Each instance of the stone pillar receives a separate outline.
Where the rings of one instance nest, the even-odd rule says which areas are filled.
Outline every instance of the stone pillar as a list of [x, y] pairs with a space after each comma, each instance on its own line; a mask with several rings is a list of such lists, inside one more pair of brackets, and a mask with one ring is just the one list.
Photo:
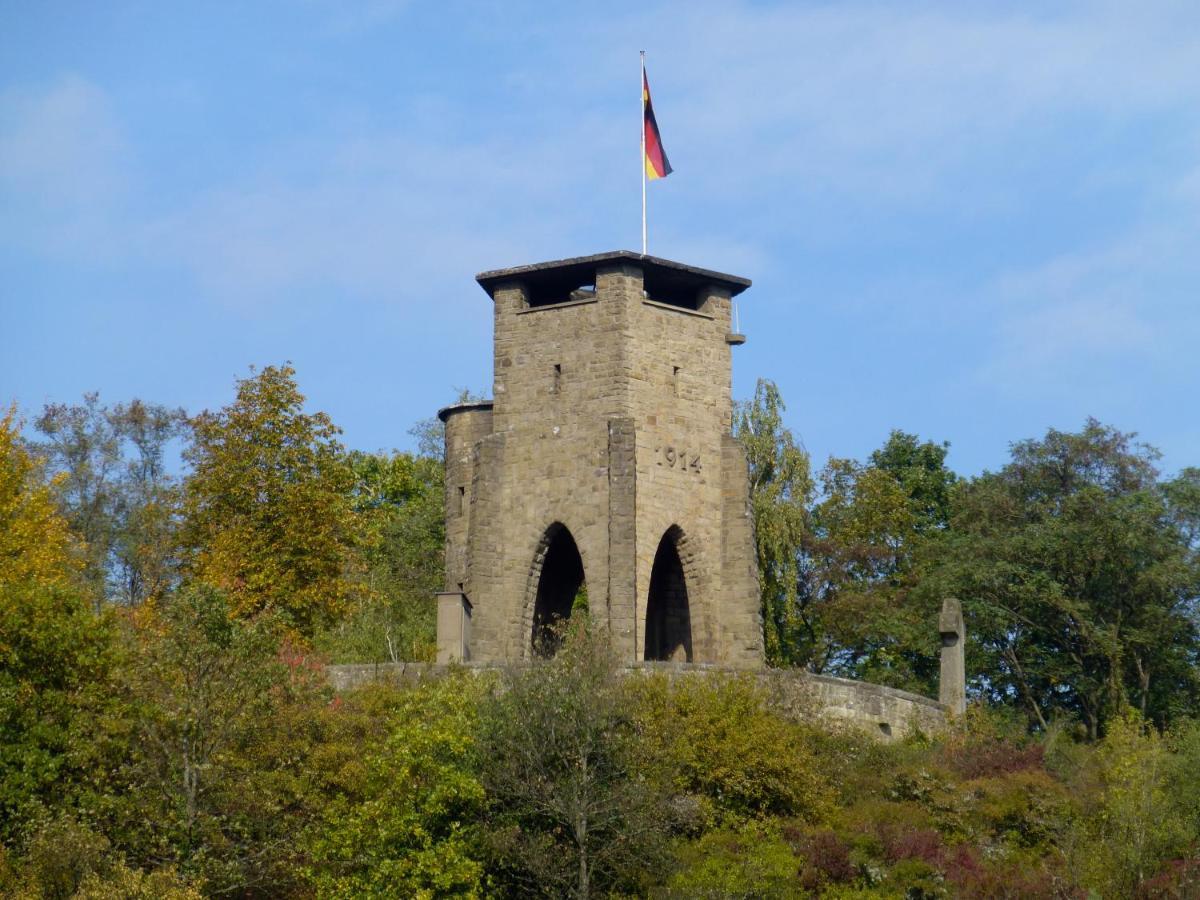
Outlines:
[[738, 668], [757, 668], [762, 666], [764, 657], [761, 599], [752, 515], [750, 508], [748, 463], [742, 446], [732, 435], [726, 434], [721, 437], [722, 465], [722, 545], [721, 586], [718, 639], [721, 650], [719, 662]]
[[470, 659], [470, 637], [471, 605], [465, 594], [461, 592], [438, 592], [437, 596], [437, 664], [447, 664], [457, 662], [464, 662]]
[[941, 639], [941, 649], [939, 699], [952, 715], [962, 715], [966, 708], [965, 680], [965, 628], [960, 601], [955, 598], [945, 598], [939, 619], [939, 631]]
[[635, 422], [629, 418], [610, 418], [608, 422], [609, 437], [608, 460], [609, 492], [608, 526], [608, 570], [607, 603], [608, 623], [614, 648], [623, 662], [635, 662], [640, 659], [639, 637], [636, 633], [638, 617], [636, 589], [636, 513]]

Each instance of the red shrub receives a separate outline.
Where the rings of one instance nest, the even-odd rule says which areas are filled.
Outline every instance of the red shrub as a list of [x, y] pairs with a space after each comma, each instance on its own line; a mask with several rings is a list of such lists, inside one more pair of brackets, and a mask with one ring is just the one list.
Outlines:
[[1187, 860], [1178, 859], [1168, 862], [1163, 872], [1141, 885], [1136, 896], [1141, 900], [1191, 900], [1200, 896], [1200, 857]]
[[1043, 768], [1045, 750], [1043, 745], [1035, 743], [1022, 745], [1004, 738], [983, 743], [971, 743], [947, 747], [944, 754], [947, 764], [962, 777], [969, 779], [998, 776], [1031, 769]]
[[912, 859], [920, 860], [936, 868], [941, 868], [945, 855], [940, 835], [933, 829], [917, 829], [898, 833], [892, 829], [885, 829], [880, 835], [883, 842], [885, 854], [888, 861], [893, 863], [901, 860]]
[[952, 896], [966, 900], [1050, 900], [1056, 900], [1082, 896], [1078, 891], [1074, 891], [1059, 883], [1051, 873], [1039, 870], [1023, 870], [1011, 865], [986, 864], [976, 846], [959, 845], [949, 854], [943, 870], [947, 884], [953, 887]]
[[857, 870], [851, 861], [849, 847], [840, 837], [831, 831], [826, 830], [815, 833], [807, 840], [806, 855], [811, 865], [825, 875], [829, 881], [842, 882], [853, 880]]

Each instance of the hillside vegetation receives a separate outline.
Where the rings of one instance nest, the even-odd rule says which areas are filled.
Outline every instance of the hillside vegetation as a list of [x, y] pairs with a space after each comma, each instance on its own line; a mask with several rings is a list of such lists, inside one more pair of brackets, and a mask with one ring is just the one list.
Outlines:
[[[964, 479], [946, 467], [947, 446], [897, 432], [865, 461], [831, 459], [818, 470], [783, 425], [780, 395], [768, 382], [738, 411], [737, 431], [750, 460], [767, 655], [771, 664], [860, 678], [936, 695], [936, 612], [943, 596], [959, 596], [967, 619], [970, 710], [945, 733], [885, 744], [818, 720], [745, 678], [619, 677], [602, 628], [574, 615], [558, 657], [527, 669], [455, 674], [409, 687], [372, 686], [334, 696], [322, 672], [325, 663], [431, 659], [434, 646], [433, 591], [441, 587], [442, 472], [436, 421], [417, 426], [418, 453], [347, 451], [328, 415], [309, 411], [288, 366], [250, 373], [227, 408], [194, 416], [145, 403], [50, 405], [24, 429], [15, 408], [0, 417], [0, 896], [61, 898], [578, 896], [717, 897], [1200, 897], [1200, 635], [1200, 469], [1162, 477], [1153, 449], [1100, 422], [1015, 443], [1002, 470]], [[166, 460], [182, 446], [182, 473]]]

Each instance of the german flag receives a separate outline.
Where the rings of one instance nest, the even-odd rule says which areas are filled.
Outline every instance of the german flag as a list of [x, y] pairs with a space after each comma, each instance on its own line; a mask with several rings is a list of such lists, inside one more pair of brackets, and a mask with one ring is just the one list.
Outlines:
[[644, 150], [646, 179], [651, 180], [665, 177], [673, 171], [664, 149], [652, 106], [649, 87], [644, 68], [643, 69]]

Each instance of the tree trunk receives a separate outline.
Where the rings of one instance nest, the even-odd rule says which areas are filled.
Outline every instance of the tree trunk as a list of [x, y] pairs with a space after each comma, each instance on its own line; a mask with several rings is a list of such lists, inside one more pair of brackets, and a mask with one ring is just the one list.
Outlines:
[[1048, 725], [1033, 694], [1027, 681], [1023, 670], [1014, 652], [1010, 646], [1005, 648], [1005, 655], [1013, 665], [1013, 669], [1021, 686], [1023, 692], [1043, 731], [1048, 730]]

